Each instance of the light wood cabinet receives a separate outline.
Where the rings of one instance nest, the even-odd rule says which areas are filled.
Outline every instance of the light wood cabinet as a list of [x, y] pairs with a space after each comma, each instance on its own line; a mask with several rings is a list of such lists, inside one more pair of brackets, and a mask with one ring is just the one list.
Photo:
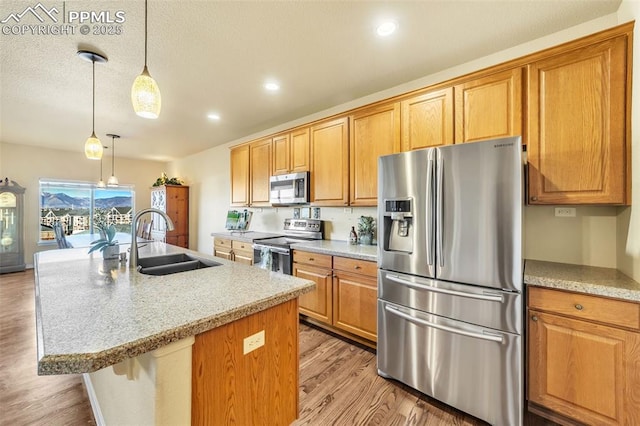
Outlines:
[[249, 145], [250, 151], [250, 159], [249, 163], [250, 177], [250, 206], [270, 206], [270, 184], [272, 153], [272, 140], [270, 138], [253, 143]]
[[292, 131], [288, 133], [274, 136], [272, 143], [273, 155], [273, 175], [277, 175], [300, 172], [309, 171], [309, 147], [310, 143], [309, 132], [309, 127], [304, 127]]
[[253, 265], [253, 247], [252, 243], [247, 243], [242, 241], [232, 240], [231, 244], [233, 255], [233, 260], [236, 262], [248, 265]]
[[528, 396], [530, 410], [554, 420], [557, 415], [588, 424], [609, 425], [623, 425], [640, 424], [640, 367], [640, 334], [639, 330], [640, 304], [556, 290], [530, 287], [528, 291]]
[[350, 189], [349, 204], [353, 206], [377, 206], [378, 157], [384, 155], [400, 152], [400, 102], [376, 107], [357, 112], [350, 117], [349, 157], [350, 161], [349, 174]]
[[231, 238], [215, 237], [214, 240], [214, 250], [213, 255], [224, 259], [253, 266], [253, 247], [252, 243], [248, 243], [243, 241], [235, 240]]
[[[293, 423], [298, 416], [299, 378], [299, 335], [297, 303], [295, 299], [195, 336], [195, 342], [192, 349], [192, 368], [191, 425], [222, 425], [226, 424], [249, 425], [288, 425]], [[264, 345], [247, 353], [243, 341], [260, 332], [264, 333]]]
[[341, 257], [334, 257], [333, 300], [333, 325], [344, 330], [374, 342], [377, 342], [377, 264], [373, 262]]
[[[294, 250], [294, 263], [292, 272], [294, 276], [310, 280], [316, 282], [316, 289], [312, 292], [304, 294], [299, 297], [299, 307], [300, 313], [330, 325], [332, 321], [332, 283], [331, 256], [302, 252]], [[326, 265], [328, 262], [328, 267], [316, 266], [319, 265]], [[303, 263], [306, 261], [311, 263]]]
[[522, 67], [481, 77], [454, 86], [455, 106], [455, 143], [464, 143], [496, 138], [522, 135]]
[[156, 213], [152, 213], [152, 221], [151, 235], [154, 240], [164, 241], [168, 244], [189, 248], [189, 187], [182, 185], [164, 185], [151, 188], [151, 207], [165, 212], [172, 220], [174, 227], [172, 231], [167, 230], [166, 222], [162, 216]]
[[231, 206], [249, 206], [249, 164], [250, 158], [248, 145], [244, 145], [238, 147], [232, 148], [230, 152], [231, 196]]
[[227, 238], [215, 237], [214, 240], [214, 250], [213, 255], [224, 259], [233, 261], [232, 240]]
[[528, 134], [529, 190], [529, 202], [533, 204], [626, 204], [630, 202], [629, 191], [629, 163], [626, 138], [627, 133], [626, 124], [630, 92], [627, 82], [630, 66], [627, 62], [628, 39], [626, 35], [583, 48], [567, 52], [532, 63], [529, 67], [529, 129]]
[[433, 91], [401, 101], [401, 118], [402, 122], [401, 137], [401, 150], [405, 151], [454, 144], [454, 104], [453, 87]]
[[299, 297], [300, 314], [312, 320], [317, 325], [356, 341], [374, 347], [377, 340], [377, 266], [375, 262], [294, 250], [293, 275], [316, 282], [316, 290]]
[[319, 206], [338, 206], [347, 205], [349, 201], [349, 161], [348, 118], [345, 117], [317, 124], [311, 127], [310, 133], [311, 147], [311, 204]]

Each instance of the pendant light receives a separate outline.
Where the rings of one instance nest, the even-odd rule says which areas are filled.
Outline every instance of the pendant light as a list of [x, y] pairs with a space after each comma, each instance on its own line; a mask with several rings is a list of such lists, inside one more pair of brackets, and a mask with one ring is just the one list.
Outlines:
[[93, 84], [92, 95], [93, 102], [92, 109], [92, 133], [85, 143], [85, 154], [88, 159], [99, 160], [102, 158], [103, 150], [103, 146], [99, 139], [95, 136], [95, 63], [106, 63], [107, 59], [106, 57], [94, 52], [81, 50], [76, 53], [82, 59], [92, 62], [93, 73], [92, 74], [92, 86]]
[[107, 136], [112, 138], [112, 173], [107, 182], [107, 185], [111, 187], [114, 186], [118, 186], [119, 184], [118, 180], [115, 175], [114, 163], [115, 151], [115, 147], [114, 142], [115, 138], [120, 138], [120, 136], [119, 135], [111, 134], [107, 134]]
[[[106, 185], [103, 179], [103, 161], [101, 157], [100, 162], [100, 179], [97, 184], [96, 187], [99, 188], [106, 188]], [[108, 149], [108, 147], [107, 146], [103, 146], [103, 149]]]
[[159, 88], [155, 80], [149, 74], [147, 66], [147, 0], [145, 0], [145, 32], [144, 67], [142, 72], [134, 81], [131, 92], [131, 98], [134, 110], [138, 116], [145, 118], [155, 119], [159, 116], [161, 108], [161, 96]]

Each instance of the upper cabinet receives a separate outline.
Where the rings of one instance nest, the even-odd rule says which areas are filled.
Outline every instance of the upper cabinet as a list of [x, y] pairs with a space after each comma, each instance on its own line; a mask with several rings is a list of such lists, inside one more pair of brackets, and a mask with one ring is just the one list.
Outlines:
[[276, 135], [273, 139], [272, 143], [273, 157], [273, 174], [277, 175], [300, 172], [309, 171], [309, 148], [310, 142], [309, 127], [303, 127], [284, 134]]
[[271, 173], [272, 151], [272, 139], [270, 138], [249, 144], [250, 154], [249, 166], [250, 174], [250, 206], [270, 206], [269, 198], [270, 194], [270, 189], [269, 184]]
[[232, 148], [230, 153], [231, 203], [232, 206], [249, 206], [249, 145], [243, 145], [238, 147]]
[[529, 202], [534, 204], [630, 204], [629, 166], [626, 124], [630, 108], [630, 88], [627, 82], [630, 65], [627, 61], [628, 41], [626, 34], [602, 42], [559, 54], [549, 58], [540, 60], [529, 65], [529, 125], [528, 129]]
[[310, 130], [311, 142], [311, 203], [320, 206], [324, 205], [328, 206], [347, 205], [349, 201], [349, 149], [348, 116], [313, 125]]
[[400, 102], [390, 104], [359, 111], [351, 116], [350, 135], [349, 141], [350, 145], [349, 153], [350, 163], [349, 173], [350, 191], [349, 204], [355, 206], [377, 206], [378, 157], [381, 156], [400, 152]]
[[401, 102], [401, 118], [402, 122], [401, 147], [403, 151], [453, 144], [454, 140], [454, 108], [453, 87], [432, 91], [408, 99]]
[[478, 78], [456, 85], [454, 89], [455, 97], [455, 143], [465, 143], [495, 138], [522, 135], [522, 67], [509, 70]]

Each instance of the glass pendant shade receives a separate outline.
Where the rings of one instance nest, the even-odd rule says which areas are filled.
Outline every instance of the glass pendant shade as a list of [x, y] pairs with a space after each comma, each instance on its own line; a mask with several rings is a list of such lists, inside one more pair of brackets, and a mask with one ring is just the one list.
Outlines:
[[103, 153], [103, 146], [99, 139], [96, 136], [94, 131], [90, 137], [89, 137], [85, 143], [85, 154], [88, 159], [97, 160], [101, 160]]
[[106, 188], [106, 184], [105, 183], [101, 178], [100, 182], [99, 180], [96, 186], [99, 188]]
[[116, 178], [113, 174], [112, 176], [110, 176], [107, 182], [107, 185], [110, 186], [118, 186], [119, 183], [117, 177]]
[[137, 115], [146, 118], [155, 119], [159, 116], [161, 109], [161, 96], [159, 88], [155, 80], [149, 75], [147, 67], [145, 66], [142, 73], [134, 80], [131, 92], [131, 98], [134, 109]]

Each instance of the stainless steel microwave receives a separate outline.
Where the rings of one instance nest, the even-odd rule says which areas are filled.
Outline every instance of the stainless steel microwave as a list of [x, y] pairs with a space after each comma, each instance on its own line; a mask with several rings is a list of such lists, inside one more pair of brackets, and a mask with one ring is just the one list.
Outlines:
[[309, 203], [309, 172], [302, 172], [290, 174], [273, 176], [270, 177], [270, 203], [275, 206], [281, 206], [301, 204], [305, 204]]

